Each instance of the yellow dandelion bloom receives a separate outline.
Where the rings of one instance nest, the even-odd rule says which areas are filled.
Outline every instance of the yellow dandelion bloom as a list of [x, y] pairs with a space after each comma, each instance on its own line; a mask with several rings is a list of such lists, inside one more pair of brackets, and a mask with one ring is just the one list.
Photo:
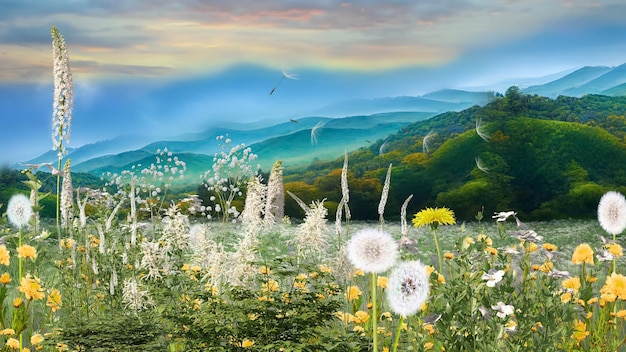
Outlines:
[[589, 331], [586, 330], [586, 324], [582, 321], [578, 320], [576, 323], [574, 333], [570, 336], [575, 339], [580, 343], [583, 340], [589, 335]]
[[6, 266], [9, 266], [10, 264], [10, 254], [5, 245], [1, 245], [0, 248], [0, 264], [2, 264]]
[[21, 279], [20, 285], [18, 288], [19, 291], [25, 294], [27, 300], [40, 300], [45, 298], [44, 290], [41, 286], [38, 278], [34, 278], [28, 275]]
[[431, 342], [427, 342], [425, 343], [424, 344], [424, 349], [427, 350], [432, 350], [432, 349], [434, 346], [435, 345]]
[[12, 281], [12, 280], [8, 272], [6, 272], [1, 275], [3, 276], [0, 276], [0, 283], [5, 285]]
[[593, 265], [594, 263], [594, 256], [593, 258], [594, 253], [590, 245], [585, 243], [578, 245], [574, 252], [572, 256], [572, 264], [580, 264], [585, 263]]
[[599, 298], [598, 297], [594, 297], [590, 299], [586, 302], [588, 306], [589, 305], [599, 302]]
[[555, 245], [550, 243], [544, 243], [542, 246], [545, 250], [550, 252], [555, 251], [559, 248]]
[[250, 347], [254, 345], [254, 341], [248, 339], [244, 339], [241, 344], [241, 347], [246, 348]]
[[385, 346], [385, 348], [384, 346], [382, 352], [389, 352], [389, 348]]
[[48, 295], [46, 306], [50, 307], [52, 312], [54, 312], [62, 308], [62, 297], [60, 291], [55, 288], [56, 289], [52, 289]]
[[20, 348], [20, 344], [18, 340], [14, 338], [10, 338], [6, 341], [5, 346], [11, 349], [18, 349]]
[[625, 318], [626, 320], [626, 310], [621, 310], [617, 312], [616, 315], [619, 318]]
[[420, 227], [428, 225], [436, 229], [439, 225], [452, 225], [456, 223], [454, 212], [446, 207], [440, 208], [427, 208], [418, 212], [414, 216], [412, 220], [414, 227]]
[[450, 260], [454, 258], [455, 256], [454, 254], [450, 252], [445, 252], [447, 253], [443, 253], [445, 254], [443, 255], [445, 259]]
[[308, 276], [308, 275], [304, 273], [301, 273], [295, 277], [295, 280], [300, 280], [298, 281], [306, 280]]
[[620, 244], [614, 243], [608, 243], [610, 244], [606, 244], [605, 248], [606, 247], [609, 253], [613, 254], [615, 257], [619, 257], [623, 256], [623, 249]]
[[26, 244], [15, 249], [18, 253], [18, 257], [21, 258], [30, 259], [34, 261], [37, 257], [37, 253], [36, 248]]
[[435, 332], [434, 326], [431, 324], [424, 324], [423, 327], [424, 331], [426, 331], [429, 335], [433, 335]]
[[430, 277], [430, 276], [435, 270], [433, 266], [427, 265], [425, 267], [426, 274]]
[[388, 282], [388, 278], [385, 276], [378, 276], [377, 279], [377, 286], [383, 288], [383, 289], [387, 288]]
[[442, 274], [438, 274], [437, 281], [442, 284], [445, 284], [446, 282], [445, 278]]
[[533, 242], [526, 242], [528, 243], [526, 247], [525, 245], [525, 248], [529, 253], [532, 252], [536, 251], [539, 248], [537, 244]]
[[602, 298], [609, 302], [613, 302], [617, 299], [626, 300], [626, 277], [621, 274], [616, 274], [615, 272], [606, 278], [605, 285], [601, 288], [600, 293], [602, 294]]
[[73, 248], [72, 247], [74, 243], [74, 240], [73, 240], [69, 238], [65, 238], [61, 240], [61, 247], [67, 249]]
[[581, 286], [580, 278], [578, 277], [570, 277], [562, 282], [562, 287], [566, 289], [570, 289], [575, 293], [577, 293]]
[[297, 289], [302, 292], [308, 292], [307, 283], [304, 281], [294, 281], [293, 286], [296, 290]]
[[354, 326], [353, 328], [353, 332], [358, 332], [362, 333], [364, 332], [364, 328], [361, 326]]
[[353, 286], [355, 285], [348, 287], [348, 289], [346, 293], [346, 298], [349, 302], [350, 301], [354, 300], [361, 296], [362, 292], [358, 286]]
[[365, 275], [363, 271], [364, 270], [358, 269], [356, 269], [353, 274], [353, 276], [363, 276]]
[[393, 320], [392, 315], [390, 312], [383, 312], [381, 315], [381, 321], [383, 318], [389, 321], [392, 321]]
[[30, 339], [31, 345], [37, 345], [43, 342], [44, 341], [44, 337], [40, 334], [33, 334]]

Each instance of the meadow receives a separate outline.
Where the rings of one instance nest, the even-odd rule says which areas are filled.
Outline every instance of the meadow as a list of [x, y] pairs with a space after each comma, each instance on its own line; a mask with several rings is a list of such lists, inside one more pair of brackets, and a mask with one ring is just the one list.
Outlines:
[[[31, 195], [16, 193], [9, 199], [0, 229], [0, 346], [3, 351], [530, 351], [625, 351], [626, 283], [621, 235], [626, 227], [626, 200], [621, 193], [610, 191], [598, 198], [597, 221], [566, 220], [527, 223], [512, 209], [500, 209], [495, 213], [477, 212], [473, 221], [458, 222], [455, 213], [469, 211], [441, 206], [407, 214], [412, 195], [397, 210], [387, 207], [393, 168], [389, 166], [382, 189], [375, 222], [352, 222], [348, 156], [346, 152], [340, 178], [341, 200], [333, 205], [335, 218], [329, 220], [324, 198], [307, 203], [284, 188], [282, 161], [275, 162], [266, 181], [253, 166], [257, 157], [250, 148], [222, 136], [216, 138], [222, 146], [201, 181], [210, 198], [207, 204], [194, 194], [172, 200], [170, 195], [177, 180], [184, 178], [187, 164], [165, 148], [158, 150], [153, 163], [133, 166], [118, 173], [103, 173], [104, 188], [73, 187], [70, 160], [63, 160], [68, 139], [74, 93], [64, 38], [52, 27], [55, 82], [53, 125], [53, 149], [58, 151], [58, 164], [28, 165], [22, 175]], [[305, 213], [303, 220], [284, 217], [285, 199], [289, 195]], [[40, 217], [44, 197], [56, 197], [56, 218]], [[41, 194], [41, 178], [56, 177], [56, 194]], [[395, 218], [400, 214], [400, 223], [385, 222], [386, 216]]]

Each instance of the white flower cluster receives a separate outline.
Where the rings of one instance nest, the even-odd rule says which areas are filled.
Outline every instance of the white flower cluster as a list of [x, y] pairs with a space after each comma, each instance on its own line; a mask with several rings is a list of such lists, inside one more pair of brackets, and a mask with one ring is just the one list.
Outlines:
[[222, 152], [215, 153], [211, 170], [206, 171], [201, 177], [204, 181], [205, 188], [211, 193], [216, 194], [211, 199], [214, 203], [213, 207], [207, 206], [207, 216], [210, 220], [213, 216], [209, 212], [213, 211], [223, 222], [231, 218], [234, 222], [239, 216], [240, 212], [231, 204], [236, 197], [242, 196], [241, 187], [252, 177], [256, 175], [260, 167], [258, 164], [254, 169], [251, 164], [258, 156], [252, 153], [251, 148], [247, 147], [243, 144], [231, 146], [232, 140], [224, 136], [218, 136], [216, 141], [225, 141], [221, 146]]
[[326, 250], [328, 245], [327, 240], [328, 235], [327, 233], [326, 218], [328, 211], [324, 206], [324, 200], [321, 201], [313, 202], [306, 213], [304, 222], [297, 227], [294, 237], [288, 242], [294, 244], [297, 248], [298, 254], [304, 257], [310, 254], [318, 254]]

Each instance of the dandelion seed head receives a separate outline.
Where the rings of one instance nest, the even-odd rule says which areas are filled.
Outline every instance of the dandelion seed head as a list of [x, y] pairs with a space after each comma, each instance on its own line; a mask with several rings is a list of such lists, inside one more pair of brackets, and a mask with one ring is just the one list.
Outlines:
[[348, 243], [348, 257], [351, 263], [357, 268], [369, 273], [383, 273], [394, 265], [398, 256], [398, 245], [389, 233], [371, 228], [366, 228], [354, 234]]
[[602, 228], [608, 233], [614, 235], [622, 233], [626, 227], [626, 199], [621, 193], [613, 191], [609, 191], [602, 196], [599, 202], [597, 211], [598, 215], [598, 220]]
[[404, 262], [395, 267], [388, 276], [387, 299], [390, 309], [401, 316], [408, 317], [420, 310], [424, 302], [428, 299], [429, 293], [429, 286], [428, 275], [424, 266], [420, 261]]
[[7, 206], [7, 215], [9, 222], [19, 228], [27, 225], [33, 213], [32, 210], [32, 206], [28, 197], [22, 194], [14, 194], [10, 199]]

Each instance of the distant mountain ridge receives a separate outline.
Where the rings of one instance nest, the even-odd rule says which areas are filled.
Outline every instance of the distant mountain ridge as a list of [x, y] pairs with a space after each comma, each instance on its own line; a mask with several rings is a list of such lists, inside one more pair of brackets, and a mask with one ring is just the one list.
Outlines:
[[[248, 124], [234, 123], [219, 123], [202, 131], [186, 133], [167, 139], [145, 136], [123, 136], [70, 149], [65, 158], [72, 158], [72, 171], [97, 172], [109, 168], [114, 169], [135, 163], [166, 147], [174, 153], [183, 153], [187, 156], [198, 155], [211, 156], [220, 149], [216, 139], [220, 135], [228, 135], [234, 142], [253, 146], [253, 152], [257, 153], [263, 168], [267, 169], [276, 158], [286, 159], [286, 167], [305, 165], [315, 158], [324, 159], [341, 154], [345, 150], [351, 150], [386, 140], [390, 134], [400, 131], [408, 125], [451, 111], [462, 111], [473, 106], [483, 106], [491, 102], [498, 94], [492, 91], [470, 91], [454, 89], [444, 89], [417, 96], [406, 96], [340, 101], [317, 110], [309, 116], [260, 121]], [[566, 96], [578, 97], [587, 94], [599, 94], [617, 96], [626, 95], [626, 64], [617, 67], [595, 66], [584, 67], [544, 84], [531, 86], [521, 90], [522, 93], [549, 97]], [[50, 151], [27, 162], [29, 163], [56, 162], [56, 152]], [[314, 127], [319, 130], [320, 140], [315, 146], [311, 139], [311, 131]], [[282, 150], [276, 149], [277, 145], [285, 145]], [[287, 146], [281, 141], [290, 141], [291, 145]], [[335, 139], [344, 144], [336, 143]]]

